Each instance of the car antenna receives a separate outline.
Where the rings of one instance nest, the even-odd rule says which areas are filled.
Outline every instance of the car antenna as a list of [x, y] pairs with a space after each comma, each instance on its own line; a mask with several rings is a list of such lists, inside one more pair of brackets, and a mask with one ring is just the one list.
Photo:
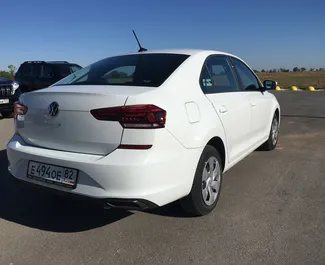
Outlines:
[[140, 52], [147, 51], [147, 49], [143, 48], [140, 43], [134, 30], [132, 30], [133, 33], [136, 40], [138, 44], [140, 49], [137, 51]]

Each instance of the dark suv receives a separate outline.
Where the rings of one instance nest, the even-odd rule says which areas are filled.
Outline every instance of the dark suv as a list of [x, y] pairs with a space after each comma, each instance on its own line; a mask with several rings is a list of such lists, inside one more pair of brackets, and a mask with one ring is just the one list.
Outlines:
[[45, 88], [62, 79], [72, 73], [82, 68], [80, 65], [74, 63], [70, 63], [66, 61], [27, 61], [21, 64], [15, 76], [15, 80], [19, 83], [19, 87], [22, 93], [33, 91], [40, 89]]
[[20, 94], [19, 85], [18, 83], [12, 80], [6, 78], [0, 77], [0, 113], [2, 117], [7, 118], [11, 117], [11, 116], [13, 112], [13, 105], [15, 101], [17, 101]]

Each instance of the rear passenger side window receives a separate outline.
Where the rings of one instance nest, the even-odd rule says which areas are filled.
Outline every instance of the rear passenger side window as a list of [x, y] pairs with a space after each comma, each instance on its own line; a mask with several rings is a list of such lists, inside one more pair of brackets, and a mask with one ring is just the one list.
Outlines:
[[42, 76], [41, 75], [41, 64], [33, 64], [32, 67], [32, 71], [31, 76], [38, 77]]
[[46, 77], [52, 77], [53, 73], [53, 70], [51, 66], [49, 65], [43, 65], [43, 75], [41, 76]]
[[226, 57], [224, 56], [210, 56], [206, 61], [202, 69], [200, 80], [200, 84], [203, 92], [206, 94], [227, 92], [231, 92], [240, 91], [239, 86], [236, 79], [232, 69]]
[[23, 76], [29, 76], [31, 72], [31, 68], [32, 69], [30, 64], [22, 64], [19, 69], [18, 71], [18, 75]]

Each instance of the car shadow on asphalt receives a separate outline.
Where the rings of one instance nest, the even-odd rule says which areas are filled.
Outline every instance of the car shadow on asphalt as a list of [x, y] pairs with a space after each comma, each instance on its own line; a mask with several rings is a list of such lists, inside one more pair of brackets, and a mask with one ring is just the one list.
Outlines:
[[162, 207], [157, 208], [147, 211], [147, 213], [155, 215], [163, 216], [167, 217], [184, 218], [197, 218], [197, 217], [191, 214], [184, 211], [181, 207], [178, 201], [171, 203]]
[[120, 220], [133, 214], [132, 212], [120, 210], [104, 210], [102, 206], [91, 202], [67, 198], [48, 191], [48, 189], [43, 189], [31, 184], [16, 180], [7, 173], [7, 159], [6, 150], [0, 150], [0, 218], [12, 222], [29, 227], [47, 231], [68, 233], [85, 231], [104, 226]]

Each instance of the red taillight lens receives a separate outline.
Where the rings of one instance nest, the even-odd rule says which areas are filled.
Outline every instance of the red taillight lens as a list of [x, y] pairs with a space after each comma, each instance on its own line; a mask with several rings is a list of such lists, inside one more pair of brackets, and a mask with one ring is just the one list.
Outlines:
[[143, 129], [152, 129], [161, 128], [165, 127], [166, 119], [166, 111], [154, 105], [129, 105], [131, 106], [126, 106], [106, 108], [91, 110], [91, 114], [98, 120], [107, 121], [118, 121], [124, 128]]
[[27, 113], [28, 109], [29, 108], [20, 102], [15, 102], [14, 105], [14, 118], [17, 118], [18, 115], [25, 115]]

